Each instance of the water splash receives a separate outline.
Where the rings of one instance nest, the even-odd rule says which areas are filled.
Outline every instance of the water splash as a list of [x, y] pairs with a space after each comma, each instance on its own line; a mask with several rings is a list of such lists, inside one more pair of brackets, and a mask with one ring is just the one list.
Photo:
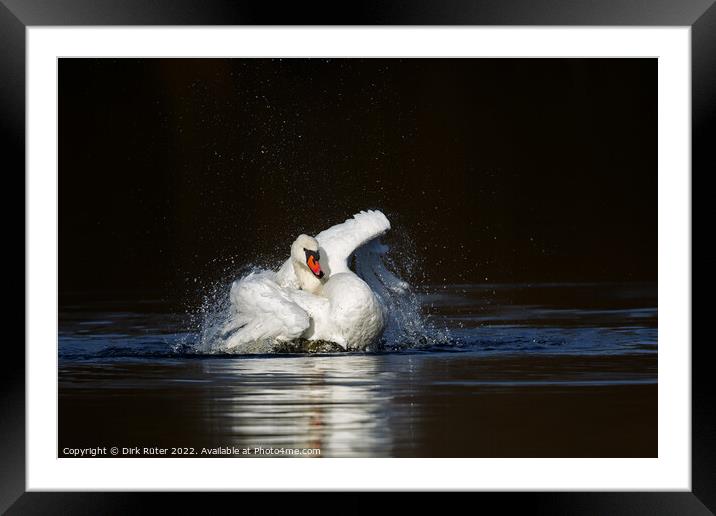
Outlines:
[[425, 347], [446, 343], [451, 339], [447, 328], [439, 329], [423, 311], [423, 306], [418, 296], [410, 284], [399, 276], [396, 258], [400, 261], [403, 268], [409, 272], [417, 266], [417, 260], [412, 250], [403, 249], [399, 252], [390, 253], [391, 248], [377, 239], [355, 251], [354, 269], [357, 275], [366, 281], [386, 309], [387, 321], [381, 342], [383, 348], [390, 350]]

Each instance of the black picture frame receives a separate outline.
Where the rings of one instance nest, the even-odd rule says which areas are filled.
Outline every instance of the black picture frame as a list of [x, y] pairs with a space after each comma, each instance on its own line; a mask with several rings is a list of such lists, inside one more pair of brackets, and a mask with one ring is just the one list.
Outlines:
[[[121, 2], [110, 0], [0, 0], [0, 140], [4, 149], [1, 169], [6, 182], [16, 178], [24, 192], [25, 146], [25, 29], [34, 26], [123, 25], [549, 25], [690, 26], [692, 39], [692, 178], [716, 170], [714, 159], [716, 136], [716, 7], [713, 0], [661, 0], [596, 2], [589, 0], [478, 0], [410, 1], [389, 0], [342, 4], [317, 2], [281, 4], [219, 0], [130, 0]], [[708, 514], [716, 511], [716, 432], [714, 402], [709, 386], [708, 341], [692, 342], [692, 492], [605, 493], [481, 493], [479, 503], [499, 504], [501, 510], [517, 508], [552, 514]], [[184, 513], [193, 509], [185, 493], [142, 494], [138, 493], [25, 493], [25, 349], [7, 341], [0, 364], [0, 511], [16, 514], [147, 512], [149, 497], [159, 497], [164, 511], [179, 506]], [[244, 506], [252, 501], [267, 504], [267, 499], [241, 494]], [[350, 505], [367, 509], [374, 504], [363, 500]], [[272, 513], [277, 509], [275, 497], [271, 498]], [[407, 505], [422, 503], [420, 495]], [[5, 281], [20, 281], [17, 274]]]

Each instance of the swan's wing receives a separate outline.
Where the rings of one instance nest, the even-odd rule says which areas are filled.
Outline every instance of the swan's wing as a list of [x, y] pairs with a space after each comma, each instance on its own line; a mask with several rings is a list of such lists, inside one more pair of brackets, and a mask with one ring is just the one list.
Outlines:
[[332, 274], [349, 271], [347, 261], [350, 255], [358, 248], [389, 230], [391, 226], [389, 221], [381, 211], [375, 210], [362, 211], [344, 222], [321, 232], [316, 237], [322, 250], [321, 255], [322, 264], [327, 260], [328, 270]]
[[259, 342], [284, 341], [298, 338], [310, 325], [309, 314], [290, 298], [290, 296], [275, 282], [275, 274], [268, 272], [254, 273], [232, 284], [230, 295], [232, 315], [224, 330], [224, 342], [222, 346], [223, 350], [232, 351]]
[[287, 287], [295, 289], [299, 289], [300, 285], [293, 266], [291, 258], [289, 257], [277, 272], [276, 275], [276, 282], [279, 286], [283, 287]]

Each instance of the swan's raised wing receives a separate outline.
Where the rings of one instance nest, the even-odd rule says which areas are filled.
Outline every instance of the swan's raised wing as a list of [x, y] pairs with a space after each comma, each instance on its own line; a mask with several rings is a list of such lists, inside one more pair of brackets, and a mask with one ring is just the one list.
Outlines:
[[349, 270], [347, 260], [354, 251], [366, 243], [383, 234], [391, 228], [390, 223], [384, 214], [378, 210], [362, 211], [344, 222], [336, 225], [319, 233], [316, 237], [321, 249], [321, 261], [323, 265], [327, 263], [330, 274], [335, 274]]

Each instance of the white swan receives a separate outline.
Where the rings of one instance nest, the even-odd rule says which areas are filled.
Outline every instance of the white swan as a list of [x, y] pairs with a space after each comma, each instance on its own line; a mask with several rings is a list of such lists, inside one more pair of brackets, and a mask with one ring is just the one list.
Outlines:
[[345, 349], [366, 349], [379, 338], [384, 328], [386, 316], [382, 303], [368, 285], [348, 267], [348, 260], [355, 250], [386, 232], [391, 224], [381, 211], [361, 211], [344, 222], [321, 232], [315, 238], [301, 234], [291, 246], [291, 256], [277, 272], [265, 271], [251, 274], [232, 284], [230, 295], [232, 315], [223, 330], [225, 337], [222, 350], [237, 351], [253, 343], [289, 341], [300, 338], [333, 342]]

